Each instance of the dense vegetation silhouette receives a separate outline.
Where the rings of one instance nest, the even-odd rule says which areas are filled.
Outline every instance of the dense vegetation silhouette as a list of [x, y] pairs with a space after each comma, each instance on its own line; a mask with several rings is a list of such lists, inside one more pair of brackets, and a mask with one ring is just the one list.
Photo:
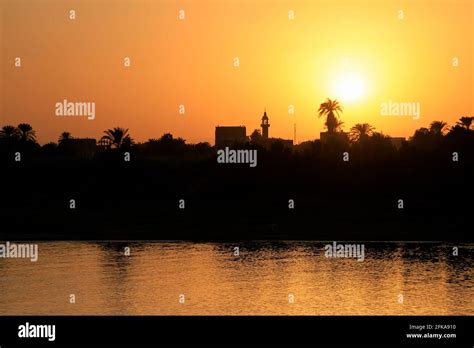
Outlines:
[[[35, 130], [29, 124], [5, 125], [0, 131], [0, 159], [4, 175], [2, 200], [2, 239], [42, 238], [179, 239], [226, 240], [232, 239], [407, 240], [472, 240], [469, 235], [472, 193], [474, 134], [471, 117], [461, 117], [458, 122], [450, 127], [443, 121], [432, 122], [429, 127], [417, 129], [409, 139], [396, 146], [388, 136], [376, 131], [375, 126], [365, 123], [355, 124], [348, 133], [343, 133], [338, 116], [342, 109], [338, 102], [329, 99], [319, 107], [318, 114], [326, 117], [327, 133], [348, 135], [304, 142], [290, 148], [276, 139], [269, 145], [264, 143], [259, 131], [252, 133], [247, 142], [233, 146], [240, 149], [257, 149], [258, 165], [254, 168], [241, 164], [217, 164], [216, 149], [208, 143], [188, 144], [184, 139], [165, 134], [159, 138], [136, 143], [127, 129], [119, 127], [106, 130], [93, 154], [88, 156], [74, 150], [74, 134], [64, 131], [56, 143], [38, 144]], [[349, 155], [348, 161], [343, 160], [344, 151]], [[71, 209], [70, 201], [75, 201], [75, 209]], [[125, 160], [124, 153], [129, 153], [129, 161]], [[291, 199], [295, 209], [289, 209]]]

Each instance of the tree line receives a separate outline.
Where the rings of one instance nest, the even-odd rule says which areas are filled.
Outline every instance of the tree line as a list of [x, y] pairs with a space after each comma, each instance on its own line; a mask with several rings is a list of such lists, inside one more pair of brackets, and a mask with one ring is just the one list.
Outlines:
[[[237, 145], [245, 147], [259, 148], [263, 151], [278, 153], [305, 155], [311, 157], [347, 150], [364, 155], [379, 153], [386, 154], [403, 151], [412, 151], [424, 153], [435, 152], [445, 150], [449, 151], [471, 149], [474, 144], [474, 131], [471, 127], [473, 123], [474, 117], [461, 117], [456, 124], [449, 126], [445, 121], [433, 121], [429, 126], [417, 129], [412, 136], [401, 144], [401, 147], [395, 147], [389, 136], [377, 131], [375, 127], [368, 123], [358, 123], [351, 127], [349, 132], [343, 132], [344, 123], [339, 119], [343, 108], [337, 100], [328, 99], [319, 106], [318, 113], [319, 117], [325, 117], [325, 127], [329, 136], [324, 144], [319, 140], [306, 141], [299, 144], [290, 149], [276, 139], [269, 144], [265, 144], [259, 130], [255, 130], [250, 136], [247, 143]], [[152, 156], [175, 157], [190, 155], [201, 157], [211, 157], [215, 155], [213, 147], [208, 143], [187, 144], [185, 140], [167, 133], [157, 139], [150, 139], [143, 143], [136, 143], [127, 128], [117, 127], [105, 130], [98, 143], [98, 147], [104, 152], [133, 151], [144, 156]], [[30, 124], [21, 123], [16, 126], [6, 125], [0, 129], [0, 152], [23, 151], [47, 155], [58, 154], [67, 154], [68, 146], [74, 138], [72, 134], [66, 131], [60, 134], [57, 142], [50, 142], [41, 146], [37, 141], [36, 132]]]

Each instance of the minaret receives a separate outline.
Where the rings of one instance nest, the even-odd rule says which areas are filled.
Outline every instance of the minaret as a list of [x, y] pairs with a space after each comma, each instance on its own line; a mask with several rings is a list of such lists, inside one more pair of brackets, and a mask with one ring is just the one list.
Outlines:
[[265, 108], [264, 114], [262, 118], [262, 121], [261, 125], [262, 129], [262, 133], [263, 139], [268, 139], [268, 129], [270, 126], [268, 117], [266, 113], [266, 109]]

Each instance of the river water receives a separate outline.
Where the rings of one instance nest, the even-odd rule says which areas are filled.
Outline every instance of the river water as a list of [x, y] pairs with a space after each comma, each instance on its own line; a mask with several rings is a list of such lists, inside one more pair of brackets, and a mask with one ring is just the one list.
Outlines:
[[[333, 242], [282, 242], [256, 241], [240, 243], [142, 242], [39, 242], [39, 257], [37, 263], [26, 259], [0, 258], [0, 315], [226, 315], [474, 315], [474, 244], [414, 243], [364, 243], [364, 261], [353, 258], [326, 258], [324, 246]], [[453, 255], [453, 247], [458, 247], [458, 256]], [[130, 256], [125, 255], [126, 246], [130, 248]]]

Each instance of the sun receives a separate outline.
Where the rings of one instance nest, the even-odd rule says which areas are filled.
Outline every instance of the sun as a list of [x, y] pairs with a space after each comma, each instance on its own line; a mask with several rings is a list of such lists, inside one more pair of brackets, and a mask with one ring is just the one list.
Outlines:
[[353, 102], [361, 99], [365, 93], [365, 85], [363, 79], [357, 74], [352, 72], [343, 74], [340, 78], [336, 80], [335, 85], [335, 94], [341, 101], [346, 102]]

